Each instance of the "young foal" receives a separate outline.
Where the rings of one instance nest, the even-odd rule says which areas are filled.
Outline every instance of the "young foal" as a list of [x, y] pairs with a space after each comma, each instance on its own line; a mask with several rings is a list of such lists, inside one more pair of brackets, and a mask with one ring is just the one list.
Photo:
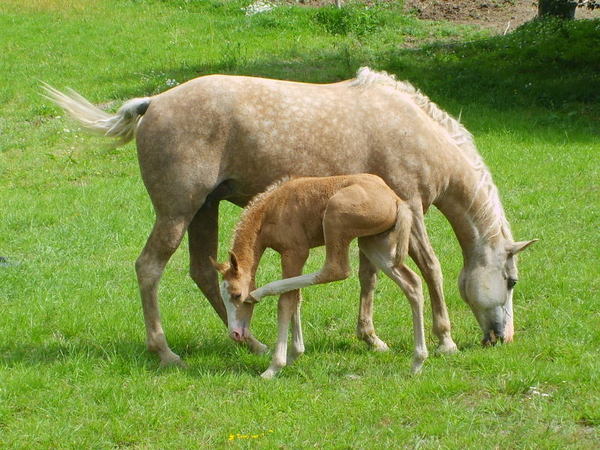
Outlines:
[[[424, 336], [423, 313], [423, 296], [420, 278], [403, 263], [407, 254], [412, 221], [411, 209], [378, 176], [367, 174], [317, 178], [299, 178], [274, 185], [247, 207], [237, 228], [229, 262], [220, 264], [213, 261], [213, 265], [224, 276], [220, 291], [227, 309], [228, 324], [231, 337], [240, 342], [250, 337], [249, 328], [254, 304], [264, 296], [282, 294], [278, 306], [278, 338], [270, 367], [261, 375], [265, 378], [272, 378], [287, 364], [304, 352], [300, 315], [300, 295], [298, 289], [311, 285], [346, 279], [349, 275], [349, 243], [357, 237], [360, 249], [374, 265], [399, 285], [409, 299], [412, 308], [415, 348], [412, 372], [419, 372], [428, 354]], [[262, 254], [266, 248], [272, 248], [281, 254], [283, 274], [285, 279], [273, 282], [255, 290], [255, 274]], [[310, 248], [326, 245], [326, 259], [321, 271], [300, 276]], [[388, 347], [374, 335], [362, 337], [375, 347], [382, 350]], [[289, 322], [292, 321], [292, 348], [286, 359]]]

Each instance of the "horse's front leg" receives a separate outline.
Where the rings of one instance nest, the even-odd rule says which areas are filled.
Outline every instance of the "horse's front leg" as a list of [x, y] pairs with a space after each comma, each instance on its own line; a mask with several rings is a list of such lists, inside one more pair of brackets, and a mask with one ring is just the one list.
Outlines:
[[[195, 215], [188, 228], [190, 263], [190, 275], [196, 284], [209, 301], [223, 322], [227, 327], [227, 315], [225, 307], [220, 295], [217, 273], [210, 262], [209, 257], [216, 258], [218, 243], [218, 200], [209, 199]], [[252, 352], [258, 354], [264, 353], [269, 349], [251, 335], [246, 342]]]
[[450, 354], [455, 353], [458, 349], [451, 336], [451, 326], [443, 291], [443, 277], [440, 264], [430, 243], [428, 235], [426, 231], [424, 220], [420, 206], [413, 209], [413, 220], [409, 245], [409, 254], [415, 262], [422, 274], [428, 286], [432, 308], [433, 327], [433, 331], [439, 341], [438, 352], [444, 354]]

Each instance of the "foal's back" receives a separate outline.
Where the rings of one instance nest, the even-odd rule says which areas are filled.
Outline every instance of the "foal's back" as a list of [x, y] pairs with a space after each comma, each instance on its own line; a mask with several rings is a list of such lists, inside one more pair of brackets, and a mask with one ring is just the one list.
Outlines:
[[332, 227], [342, 229], [344, 233], [352, 238], [380, 233], [393, 227], [396, 219], [397, 205], [400, 200], [379, 176], [368, 174], [356, 174], [339, 176], [314, 178], [310, 177], [295, 178], [280, 185], [266, 198], [263, 225], [261, 232], [264, 244], [280, 252], [296, 246], [303, 246], [311, 248], [325, 244], [324, 227], [326, 221]]

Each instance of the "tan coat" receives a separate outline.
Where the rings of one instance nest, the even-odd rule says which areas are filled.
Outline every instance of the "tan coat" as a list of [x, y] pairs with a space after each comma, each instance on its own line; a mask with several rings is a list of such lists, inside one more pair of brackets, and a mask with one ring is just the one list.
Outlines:
[[[226, 313], [209, 257], [216, 255], [217, 241], [218, 202], [225, 199], [242, 206], [272, 183], [285, 175], [325, 176], [368, 172], [380, 176], [410, 207], [414, 216], [409, 251], [428, 284], [433, 308], [433, 329], [440, 342], [439, 351], [449, 353], [457, 350], [450, 333], [450, 324], [443, 295], [441, 268], [428, 239], [422, 215], [434, 203], [449, 220], [463, 249], [465, 264], [461, 277], [462, 293], [473, 310], [487, 339], [493, 333], [512, 340], [512, 289], [506, 289], [507, 277], [516, 278], [514, 248], [524, 248], [525, 244], [515, 246], [494, 183], [473, 142], [471, 135], [455, 120], [407, 83], [397, 81], [389, 75], [362, 68], [355, 79], [333, 84], [319, 85], [257, 78], [217, 75], [200, 77], [153, 97], [129, 100], [114, 116], [103, 112], [73, 91], [66, 95], [47, 86], [49, 96], [89, 130], [127, 142], [135, 133], [141, 174], [156, 212], [155, 226], [136, 264], [142, 300], [149, 349], [158, 353], [163, 364], [180, 363], [179, 357], [169, 349], [158, 314], [158, 283], [165, 266], [187, 230], [190, 242], [190, 273], [225, 323]], [[375, 269], [366, 261], [362, 262], [361, 321], [369, 322], [369, 299], [374, 288]], [[247, 341], [255, 351], [264, 350], [264, 346], [251, 338]]]

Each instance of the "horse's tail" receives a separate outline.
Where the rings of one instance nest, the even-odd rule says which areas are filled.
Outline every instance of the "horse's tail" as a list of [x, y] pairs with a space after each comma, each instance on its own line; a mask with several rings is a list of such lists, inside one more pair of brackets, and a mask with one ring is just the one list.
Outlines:
[[396, 246], [395, 265], [401, 264], [408, 257], [410, 234], [412, 226], [412, 213], [410, 208], [407, 203], [399, 199], [398, 198], [397, 206], [396, 222], [394, 226], [393, 234], [396, 240]]
[[152, 99], [149, 97], [132, 99], [123, 104], [116, 114], [110, 115], [94, 105], [75, 91], [70, 88], [67, 94], [59, 91], [47, 84], [43, 84], [43, 88], [46, 94], [45, 96], [63, 109], [86, 129], [91, 132], [116, 139], [116, 146], [122, 145], [133, 139], [139, 121], [148, 108]]

